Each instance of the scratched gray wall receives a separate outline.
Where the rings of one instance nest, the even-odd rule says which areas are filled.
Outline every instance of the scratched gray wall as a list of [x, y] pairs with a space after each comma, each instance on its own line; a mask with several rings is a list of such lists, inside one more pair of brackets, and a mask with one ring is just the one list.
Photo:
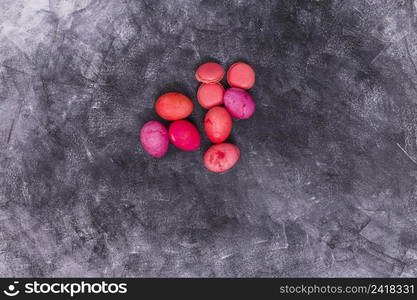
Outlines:
[[[395, 0], [309, 1], [184, 0], [180, 1], [1, 0], [0, 10], [0, 276], [205, 276], [235, 277], [240, 276], [417, 276], [417, 35], [416, 2]], [[252, 92], [257, 103], [257, 111], [253, 118], [235, 122], [231, 140], [240, 147], [242, 155], [238, 166], [222, 175], [210, 173], [202, 167], [202, 155], [209, 144], [205, 137], [200, 151], [188, 153], [170, 147], [168, 155], [161, 160], [151, 159], [138, 144], [138, 133], [142, 124], [157, 117], [153, 109], [155, 98], [165, 91], [182, 91], [194, 99], [198, 85], [194, 78], [195, 67], [209, 60], [217, 60], [226, 66], [238, 60], [248, 61], [257, 70], [257, 82]], [[203, 110], [197, 106], [191, 118], [202, 130]]]

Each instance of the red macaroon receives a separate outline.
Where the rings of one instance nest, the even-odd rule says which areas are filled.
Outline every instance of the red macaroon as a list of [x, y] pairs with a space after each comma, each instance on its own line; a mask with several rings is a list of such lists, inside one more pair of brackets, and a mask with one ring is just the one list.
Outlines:
[[220, 143], [226, 140], [229, 136], [232, 130], [232, 118], [228, 111], [223, 107], [217, 106], [210, 109], [207, 113], [205, 117], [204, 124], [206, 133], [209, 140], [214, 143]]
[[245, 63], [241, 62], [237, 62], [232, 65], [228, 70], [227, 74], [227, 78], [228, 84], [232, 87], [244, 89], [246, 90], [252, 88], [255, 82], [255, 72], [251, 66]]
[[168, 132], [169, 139], [173, 145], [182, 150], [188, 151], [192, 151], [197, 149], [200, 145], [200, 135], [196, 127], [190, 122], [186, 120], [179, 120], [171, 123], [169, 127]]
[[205, 83], [201, 84], [197, 92], [197, 98], [199, 103], [203, 108], [208, 109], [209, 109], [215, 106], [221, 105], [223, 102], [223, 98], [225, 89], [224, 88], [222, 84], [217, 82], [215, 83]]
[[219, 144], [216, 144], [210, 147], [206, 152], [203, 159], [205, 167], [211, 171], [216, 173], [223, 172], [230, 169], [236, 164], [239, 159], [240, 155], [240, 150], [235, 145], [228, 143], [223, 143]]
[[207, 62], [209, 63], [202, 64], [196, 71], [195, 76], [198, 81], [205, 83], [210, 83], [217, 82], [221, 81], [225, 73], [223, 68], [220, 64], [212, 62]]

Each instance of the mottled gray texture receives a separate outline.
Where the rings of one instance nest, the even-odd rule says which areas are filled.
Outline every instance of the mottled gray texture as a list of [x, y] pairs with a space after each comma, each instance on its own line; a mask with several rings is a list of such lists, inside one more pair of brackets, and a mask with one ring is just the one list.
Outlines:
[[[416, 2], [395, 0], [307, 1], [186, 0], [180, 1], [4, 0], [0, 5], [0, 276], [228, 276], [417, 276], [417, 25]], [[171, 147], [163, 159], [152, 159], [138, 144], [138, 133], [143, 123], [156, 118], [154, 103], [158, 95], [166, 91], [183, 91], [196, 102], [197, 84], [193, 72], [199, 64], [210, 60], [218, 61], [227, 66], [238, 60], [248, 61], [257, 71], [257, 82], [252, 91], [258, 109], [252, 119], [235, 121], [231, 140], [240, 147], [242, 156], [235, 168], [224, 174], [209, 173], [202, 165], [202, 156], [209, 143], [204, 137], [201, 149], [195, 152], [184, 152]], [[191, 117], [201, 131], [204, 110], [197, 106]]]

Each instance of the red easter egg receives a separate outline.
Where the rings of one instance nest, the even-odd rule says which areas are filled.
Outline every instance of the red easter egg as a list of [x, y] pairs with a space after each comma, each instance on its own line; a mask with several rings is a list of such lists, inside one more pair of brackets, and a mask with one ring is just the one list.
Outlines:
[[249, 89], [254, 85], [255, 81], [255, 72], [252, 67], [245, 63], [241, 62], [237, 62], [230, 67], [227, 73], [227, 80], [230, 86], [232, 87], [244, 89]]
[[239, 159], [240, 155], [240, 150], [235, 145], [228, 143], [223, 143], [219, 144], [215, 144], [208, 149], [204, 155], [204, 164], [206, 168], [213, 172], [223, 172], [231, 168], [236, 164]]
[[186, 120], [178, 120], [170, 124], [168, 132], [169, 138], [173, 145], [180, 149], [187, 151], [191, 151], [195, 150], [199, 147], [200, 143], [200, 135], [196, 127], [190, 122]]
[[200, 65], [196, 71], [195, 76], [198, 81], [205, 83], [210, 83], [217, 82], [221, 81], [224, 75], [224, 70], [222, 66], [216, 63], [210, 62]]
[[224, 107], [217, 106], [210, 109], [206, 114], [204, 123], [205, 129], [207, 136], [211, 142], [216, 143], [220, 143], [226, 140], [229, 136], [231, 132], [232, 128], [232, 118], [229, 113]]
[[197, 92], [197, 98], [199, 103], [203, 108], [208, 109], [209, 109], [215, 106], [221, 105], [223, 102], [224, 91], [224, 87], [219, 83], [205, 83], [201, 84]]
[[193, 109], [193, 104], [190, 98], [180, 93], [175, 92], [171, 92], [162, 95], [157, 99], [155, 108], [157, 113], [161, 118], [172, 121], [177, 120], [183, 119], [187, 117], [192, 113]]

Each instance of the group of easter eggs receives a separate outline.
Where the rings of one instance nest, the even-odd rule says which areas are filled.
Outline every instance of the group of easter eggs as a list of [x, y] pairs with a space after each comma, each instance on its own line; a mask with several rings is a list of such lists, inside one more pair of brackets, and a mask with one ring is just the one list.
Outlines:
[[[201, 83], [197, 92], [197, 98], [200, 105], [207, 110], [204, 121], [204, 129], [209, 140], [214, 144], [205, 152], [203, 160], [206, 168], [214, 172], [223, 172], [233, 167], [239, 159], [240, 151], [238, 147], [226, 141], [232, 130], [232, 117], [239, 119], [246, 119], [252, 116], [255, 110], [255, 103], [252, 96], [247, 91], [255, 84], [255, 72], [251, 66], [242, 62], [238, 62], [231, 65], [227, 72], [227, 83], [231, 87], [225, 90], [220, 82], [224, 76], [224, 69], [219, 63], [209, 62], [198, 67], [195, 74], [196, 79]], [[165, 120], [173, 121], [167, 130], [163, 124], [157, 121], [150, 121], [144, 124], [140, 132], [140, 141], [146, 152], [155, 157], [163, 157], [166, 153], [170, 142], [177, 148], [188, 151], [199, 149], [201, 138], [196, 126], [186, 119], [193, 112], [193, 102], [189, 97], [177, 92], [171, 92], [162, 95], [157, 99], [155, 108], [158, 115]]]

